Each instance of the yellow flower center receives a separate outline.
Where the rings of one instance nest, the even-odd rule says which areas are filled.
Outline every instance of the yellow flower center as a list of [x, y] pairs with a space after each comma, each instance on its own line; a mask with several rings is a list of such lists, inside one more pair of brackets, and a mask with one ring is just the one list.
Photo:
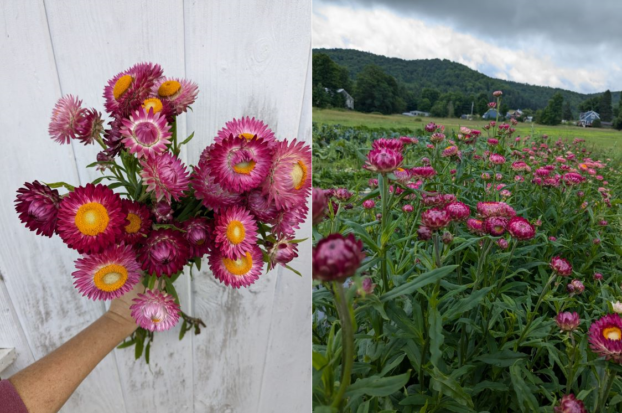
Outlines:
[[239, 134], [238, 138], [243, 138], [247, 140], [251, 140], [256, 135], [251, 133], [246, 132], [244, 133]]
[[105, 231], [109, 222], [109, 217], [106, 208], [101, 204], [96, 202], [92, 202], [80, 206], [75, 217], [75, 223], [77, 228], [83, 235], [95, 236]]
[[149, 98], [145, 100], [144, 99], [142, 106], [148, 114], [150, 110], [152, 110], [154, 114], [159, 112], [162, 110], [163, 106], [161, 100], [157, 98]]
[[612, 340], [618, 341], [622, 339], [622, 332], [620, 328], [616, 327], [608, 327], [603, 330], [603, 337], [607, 339]]
[[130, 212], [126, 218], [130, 223], [124, 227], [126, 232], [131, 234], [135, 233], [139, 231], [141, 227], [141, 220], [139, 216], [135, 214], [131, 213]]
[[113, 95], [116, 100], [118, 100], [128, 89], [132, 83], [133, 79], [131, 75], [124, 75], [117, 80], [113, 88]]
[[240, 258], [236, 260], [229, 259], [227, 258], [223, 258], [223, 263], [228, 272], [233, 275], [238, 276], [243, 276], [251, 270], [253, 265], [253, 261], [250, 252], [247, 252], [245, 256]]
[[128, 278], [128, 271], [124, 266], [116, 264], [110, 264], [105, 266], [96, 272], [94, 276], [94, 284], [99, 290], [107, 292], [112, 292], [121, 288], [126, 282]]
[[161, 84], [158, 90], [158, 94], [163, 97], [168, 97], [172, 96], [178, 92], [181, 88], [181, 84], [178, 82], [174, 80], [168, 80], [170, 81], [166, 81]]
[[153, 317], [152, 316], [151, 321], [154, 323], [158, 323], [162, 320], [161, 319]]
[[236, 220], [232, 220], [227, 226], [226, 237], [232, 244], [236, 245], [244, 241], [245, 237], [245, 230], [244, 226], [240, 221]]
[[248, 175], [249, 174], [254, 170], [256, 163], [255, 161], [245, 161], [234, 165], [233, 168], [236, 173], [244, 174]]
[[292, 179], [295, 189], [297, 190], [301, 189], [304, 184], [306, 180], [308, 171], [306, 166], [301, 159], [295, 164], [294, 164], [290, 175]]

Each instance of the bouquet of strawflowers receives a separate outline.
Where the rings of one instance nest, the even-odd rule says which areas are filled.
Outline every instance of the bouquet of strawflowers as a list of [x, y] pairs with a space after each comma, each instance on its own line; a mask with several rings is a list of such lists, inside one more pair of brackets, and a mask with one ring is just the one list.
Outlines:
[[[213, 144], [204, 149], [196, 166], [186, 167], [179, 158], [180, 148], [191, 140], [194, 133], [182, 141], [177, 137], [176, 118], [193, 104], [198, 94], [198, 85], [188, 80], [164, 77], [160, 65], [141, 62], [113, 77], [104, 88], [105, 107], [110, 119], [105, 128], [101, 112], [83, 107], [81, 100], [71, 95], [63, 96], [54, 107], [49, 128], [51, 138], [63, 145], [75, 140], [87, 145], [97, 143], [103, 147], [90, 167], [95, 167], [104, 175], [85, 186], [75, 187], [63, 182], [46, 184], [35, 181], [18, 190], [16, 209], [22, 222], [31, 230], [48, 237], [58, 234], [67, 246], [83, 255], [75, 261], [74, 286], [85, 296], [94, 300], [109, 300], [122, 296], [142, 282], [146, 290], [135, 299], [130, 309], [140, 328], [122, 346], [136, 345], [137, 358], [145, 351], [146, 358], [155, 331], [169, 330], [183, 319], [180, 337], [193, 328], [197, 334], [204, 322], [182, 313], [174, 283], [186, 266], [200, 268], [202, 257], [207, 256], [211, 272], [221, 283], [234, 288], [247, 287], [258, 279], [266, 262], [268, 272], [278, 264], [285, 266], [297, 255], [296, 231], [307, 216], [306, 199], [310, 193], [311, 151], [303, 142], [278, 140], [263, 121], [248, 117], [228, 122], [218, 133]], [[62, 196], [56, 188], [64, 188], [69, 191]]]

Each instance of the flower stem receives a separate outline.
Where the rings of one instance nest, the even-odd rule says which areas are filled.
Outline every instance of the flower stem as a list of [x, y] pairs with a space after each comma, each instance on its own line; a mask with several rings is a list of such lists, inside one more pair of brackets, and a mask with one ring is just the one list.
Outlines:
[[381, 178], [383, 183], [381, 200], [382, 206], [382, 212], [380, 232], [381, 246], [381, 274], [383, 285], [383, 291], [386, 292], [388, 291], [388, 270], [387, 272], [386, 245], [382, 240], [388, 220], [387, 214], [388, 208], [388, 178], [386, 174], [382, 174]]
[[533, 320], [533, 318], [542, 302], [544, 297], [548, 291], [550, 286], [556, 278], [557, 274], [553, 272], [550, 277], [543, 289], [536, 304], [532, 312], [529, 313], [527, 323], [515, 345], [515, 352], [523, 340]]
[[601, 387], [597, 401], [596, 409], [593, 411], [598, 412], [602, 411], [606, 403], [608, 396], [610, 392], [615, 378], [615, 374], [612, 376], [608, 363], [605, 367], [605, 374], [603, 379], [604, 383]]
[[570, 393], [574, 377], [574, 366], [576, 354], [576, 343], [573, 334], [571, 330], [568, 334], [572, 344], [571, 349], [571, 355], [569, 358], [568, 369], [567, 367], [568, 373], [567, 380], [566, 393]]
[[351, 380], [351, 371], [353, 366], [354, 348], [354, 342], [352, 322], [348, 305], [343, 285], [339, 280], [334, 283], [335, 288], [337, 309], [341, 323], [342, 347], [342, 375], [338, 391], [332, 403], [332, 407], [337, 407], [339, 406], [347, 388], [350, 384]]

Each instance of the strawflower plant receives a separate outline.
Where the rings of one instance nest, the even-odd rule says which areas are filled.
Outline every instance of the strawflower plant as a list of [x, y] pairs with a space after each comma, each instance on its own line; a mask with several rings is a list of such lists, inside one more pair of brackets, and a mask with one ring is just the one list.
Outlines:
[[[411, 137], [405, 130], [376, 130], [314, 125], [315, 170], [313, 194], [314, 253], [313, 328], [313, 400], [315, 412], [619, 412], [622, 408], [622, 311], [620, 211], [620, 161], [591, 151], [582, 140], [564, 141], [542, 136], [516, 136], [514, 120], [496, 119], [480, 131], [465, 127], [453, 132], [431, 122]], [[494, 92], [494, 106], [501, 106], [502, 92]], [[347, 191], [353, 195], [346, 199], [335, 195]]]
[[179, 157], [181, 149], [195, 134], [181, 140], [177, 133], [177, 118], [191, 107], [198, 95], [198, 86], [190, 80], [165, 77], [160, 66], [152, 63], [139, 63], [113, 77], [103, 89], [108, 120], [96, 110], [84, 108], [80, 99], [72, 95], [62, 96], [53, 110], [48, 134], [58, 143], [99, 144], [102, 149], [89, 167], [101, 171], [102, 176], [83, 186], [75, 186], [62, 182], [46, 184], [38, 181], [27, 183], [17, 191], [16, 210], [20, 219], [30, 230], [47, 237], [58, 235], [68, 247], [82, 255], [75, 262], [74, 285], [82, 295], [93, 300], [110, 300], [124, 295], [140, 282], [146, 290], [133, 301], [130, 311], [140, 328], [120, 347], [134, 346], [137, 360], [144, 353], [147, 364], [154, 333], [171, 329], [181, 321], [180, 339], [192, 329], [197, 335], [205, 325], [201, 319], [189, 316], [182, 311], [174, 283], [183, 274], [186, 267], [200, 269], [205, 256], [213, 276], [225, 285], [234, 288], [248, 287], [261, 277], [266, 263], [267, 272], [280, 264], [299, 274], [287, 265], [298, 256], [296, 233], [307, 214], [306, 200], [311, 191], [311, 151], [303, 142], [279, 140], [266, 124], [255, 118], [232, 119], [218, 132], [214, 143], [204, 149], [196, 166], [186, 166]]

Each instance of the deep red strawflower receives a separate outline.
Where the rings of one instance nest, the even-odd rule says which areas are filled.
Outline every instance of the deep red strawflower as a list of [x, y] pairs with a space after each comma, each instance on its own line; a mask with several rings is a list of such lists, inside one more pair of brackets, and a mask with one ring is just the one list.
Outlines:
[[493, 236], [500, 236], [504, 234], [506, 230], [508, 223], [508, 219], [501, 217], [489, 217], [484, 220], [484, 226], [487, 233]]
[[313, 278], [324, 281], [340, 281], [355, 274], [365, 256], [362, 250], [363, 246], [362, 242], [358, 240], [351, 234], [345, 237], [339, 233], [335, 233], [319, 241], [313, 251]]
[[580, 319], [577, 312], [561, 312], [556, 316], [555, 321], [562, 332], [563, 331], [573, 331], [577, 329], [580, 323]]
[[525, 218], [519, 217], [512, 217], [507, 225], [507, 229], [511, 236], [519, 240], [529, 240], [535, 237], [535, 229]]
[[61, 199], [58, 191], [36, 181], [33, 182], [24, 184], [25, 188], [20, 188], [17, 192], [18, 194], [15, 201], [15, 207], [20, 219], [31, 231], [35, 231], [39, 235], [50, 237], [54, 234], [56, 226], [58, 211]]
[[143, 245], [138, 252], [138, 259], [143, 270], [150, 274], [154, 273], [159, 277], [163, 275], [171, 276], [181, 270], [190, 257], [189, 245], [185, 239], [182, 232], [171, 229], [159, 229], [151, 232]]
[[572, 267], [568, 260], [565, 259], [558, 256], [551, 258], [550, 265], [553, 271], [557, 274], [561, 276], [568, 276], [572, 274]]
[[457, 221], [465, 221], [469, 217], [470, 213], [470, 208], [465, 204], [461, 202], [451, 202], [445, 206], [445, 209], [450, 216], [452, 220]]
[[450, 216], [444, 209], [436, 208], [432, 208], [427, 210], [422, 213], [421, 218], [422, 224], [432, 230], [436, 230], [441, 229], [447, 226], [451, 220]]

